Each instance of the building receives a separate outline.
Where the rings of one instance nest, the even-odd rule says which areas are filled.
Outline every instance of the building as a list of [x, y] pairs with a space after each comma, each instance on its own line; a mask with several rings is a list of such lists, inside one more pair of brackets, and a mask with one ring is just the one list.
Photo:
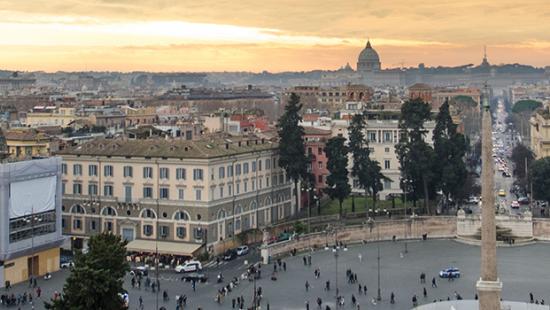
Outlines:
[[10, 156], [13, 159], [21, 159], [35, 156], [46, 157], [58, 150], [58, 142], [53, 138], [45, 134], [39, 132], [34, 129], [16, 129], [12, 130], [5, 131], [6, 146], [7, 145]]
[[534, 113], [533, 114], [530, 120], [531, 131], [531, 148], [537, 159], [550, 156], [550, 114], [547, 106], [545, 109], [539, 110]]
[[227, 239], [232, 239], [241, 232], [275, 223], [294, 214], [296, 209], [291, 193], [292, 184], [285, 176], [283, 169], [278, 166], [278, 145], [270, 141], [254, 137], [225, 137], [214, 135], [195, 141], [178, 139], [118, 140], [97, 139], [59, 152], [63, 159], [63, 231], [74, 238], [73, 247], [86, 247], [86, 239], [91, 235], [104, 231], [109, 231], [122, 236], [129, 241], [128, 249], [144, 252], [154, 252], [156, 239], [164, 246], [178, 252], [169, 253], [192, 257], [205, 243], [208, 250], [218, 252]]
[[366, 46], [360, 53], [358, 57], [357, 67], [357, 71], [361, 74], [367, 74], [375, 72], [379, 72], [381, 69], [381, 62], [378, 53], [373, 49], [371, 45], [370, 40], [368, 40]]
[[326, 186], [326, 178], [329, 173], [327, 167], [327, 163], [328, 159], [324, 150], [326, 143], [331, 137], [331, 133], [330, 129], [328, 130], [311, 127], [304, 127], [304, 138], [306, 150], [306, 155], [310, 156], [311, 160], [311, 164], [310, 171], [313, 175], [315, 180], [314, 187], [315, 191], [318, 195], [322, 195], [322, 191]]
[[11, 284], [22, 282], [33, 276], [41, 276], [49, 272], [53, 272], [59, 269], [60, 246], [63, 242], [61, 223], [61, 158], [57, 157], [52, 158], [13, 162], [5, 162], [0, 164], [0, 228], [0, 275], [0, 286], [4, 286], [7, 281]]
[[72, 107], [52, 106], [35, 106], [32, 110], [26, 114], [26, 118], [24, 124], [30, 127], [56, 126], [67, 127], [70, 123], [79, 118], [76, 114], [76, 108]]

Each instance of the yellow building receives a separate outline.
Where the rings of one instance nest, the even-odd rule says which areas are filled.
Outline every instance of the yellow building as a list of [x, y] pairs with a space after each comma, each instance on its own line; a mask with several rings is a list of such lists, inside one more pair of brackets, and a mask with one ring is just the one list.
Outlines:
[[6, 145], [7, 145], [10, 158], [15, 158], [20, 159], [35, 156], [49, 156], [51, 152], [57, 151], [58, 147], [57, 143], [53, 138], [48, 136], [33, 129], [18, 129], [16, 130], [10, 130], [5, 132]]
[[533, 114], [530, 120], [531, 130], [531, 148], [535, 155], [537, 159], [550, 156], [550, 113], [547, 106], [546, 109], [537, 111]]
[[53, 126], [57, 126], [66, 127], [72, 122], [79, 117], [76, 116], [76, 109], [72, 107], [48, 107], [38, 106], [34, 107], [32, 112], [27, 113], [25, 124], [30, 127]]

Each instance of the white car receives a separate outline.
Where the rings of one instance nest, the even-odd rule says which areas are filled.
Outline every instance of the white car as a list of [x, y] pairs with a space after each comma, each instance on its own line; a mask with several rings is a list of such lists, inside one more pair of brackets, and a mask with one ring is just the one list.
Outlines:
[[242, 256], [248, 254], [249, 250], [248, 246], [239, 246], [236, 251], [238, 256]]
[[190, 272], [202, 271], [202, 266], [200, 262], [198, 261], [188, 261], [183, 264], [184, 265], [179, 265], [175, 267], [175, 271], [179, 273]]

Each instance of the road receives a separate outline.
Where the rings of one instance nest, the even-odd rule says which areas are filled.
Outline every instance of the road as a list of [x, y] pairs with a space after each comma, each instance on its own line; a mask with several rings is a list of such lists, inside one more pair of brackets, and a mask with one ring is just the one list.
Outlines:
[[[466, 245], [450, 240], [429, 240], [408, 243], [408, 253], [403, 255], [404, 244], [400, 242], [380, 242], [381, 289], [382, 301], [375, 306], [371, 304], [372, 298], [376, 296], [377, 280], [377, 243], [350, 247], [348, 251], [341, 251], [338, 260], [338, 275], [336, 271], [336, 261], [332, 251], [321, 250], [313, 253], [312, 267], [303, 266], [301, 255], [286, 258], [287, 272], [279, 272], [277, 281], [270, 281], [269, 274], [274, 266], [269, 265], [262, 267], [262, 279], [256, 283], [263, 288], [263, 305], [262, 309], [266, 309], [266, 303], [270, 303], [270, 309], [305, 309], [305, 302], [310, 301], [310, 309], [315, 309], [314, 304], [318, 296], [323, 300], [323, 310], [326, 304], [334, 310], [335, 292], [335, 280], [337, 275], [340, 289], [346, 301], [346, 309], [353, 309], [350, 304], [351, 294], [355, 295], [361, 305], [361, 309], [410, 309], [413, 294], [418, 295], [420, 303], [428, 303], [434, 300], [453, 298], [455, 291], [467, 299], [473, 298], [475, 293], [475, 283], [479, 278], [479, 247]], [[504, 283], [502, 295], [505, 300], [526, 301], [531, 291], [538, 300], [550, 300], [550, 289], [547, 283], [550, 273], [547, 260], [542, 258], [550, 256], [550, 246], [541, 243], [527, 246], [498, 249], [498, 259], [499, 277]], [[247, 281], [242, 283], [228, 295], [222, 305], [215, 303], [214, 298], [216, 292], [221, 286], [213, 282], [217, 273], [222, 272], [226, 278], [239, 274], [244, 270], [244, 259], [253, 260], [256, 254], [252, 254], [248, 257], [238, 259], [208, 270], [212, 282], [197, 285], [197, 291], [193, 292], [190, 284], [179, 281], [179, 275], [172, 272], [164, 272], [161, 276], [161, 290], [167, 290], [171, 300], [165, 303], [159, 295], [159, 305], [171, 309], [175, 309], [174, 297], [183, 293], [188, 296], [188, 309], [231, 309], [231, 299], [243, 296], [248, 306], [252, 298], [253, 283]], [[138, 298], [142, 296], [145, 310], [156, 309], [155, 294], [148, 291], [131, 288], [128, 275], [124, 287], [129, 291], [132, 310], [138, 308]], [[52, 295], [54, 290], [60, 290], [68, 272], [55, 273], [51, 281], [38, 280], [43, 290], [43, 298]], [[437, 275], [438, 271], [449, 266], [459, 267], [463, 277], [454, 281], [439, 279]], [[367, 295], [357, 294], [357, 284], [347, 284], [346, 277], [347, 268], [357, 273], [359, 283], [368, 287]], [[427, 284], [423, 285], [419, 284], [419, 276], [423, 271], [427, 276]], [[15, 286], [13, 291], [17, 293], [27, 290], [26, 284]], [[396, 305], [389, 304], [389, 298], [392, 291], [396, 297]], [[320, 278], [316, 279], [313, 274], [314, 268], [319, 268], [321, 272]], [[430, 284], [432, 277], [436, 277], [438, 288], [432, 288]], [[331, 281], [331, 291], [325, 291], [324, 287], [326, 281]], [[309, 292], [305, 291], [305, 281], [309, 281], [311, 286]], [[422, 298], [422, 290], [426, 286], [428, 297]], [[40, 301], [35, 309], [44, 309]], [[20, 309], [31, 309], [26, 304]], [[357, 257], [362, 254], [362, 261]]]

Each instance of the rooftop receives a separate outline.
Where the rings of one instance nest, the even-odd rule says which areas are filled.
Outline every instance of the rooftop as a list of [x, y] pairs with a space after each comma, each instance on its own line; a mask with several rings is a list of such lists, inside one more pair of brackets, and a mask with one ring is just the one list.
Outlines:
[[64, 149], [57, 154], [61, 155], [115, 156], [149, 157], [156, 158], [162, 157], [169, 158], [212, 158], [242, 154], [258, 151], [269, 150], [277, 148], [278, 144], [268, 140], [253, 136], [226, 137], [216, 136], [208, 136], [203, 139], [196, 141], [173, 139], [163, 139], [157, 138], [153, 139], [139, 140], [105, 139], [98, 139], [75, 146]]

